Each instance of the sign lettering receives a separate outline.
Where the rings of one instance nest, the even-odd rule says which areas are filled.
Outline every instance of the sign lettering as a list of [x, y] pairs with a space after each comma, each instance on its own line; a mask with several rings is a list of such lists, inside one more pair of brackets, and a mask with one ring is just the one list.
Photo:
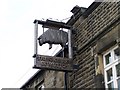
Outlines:
[[65, 71], [72, 71], [73, 70], [71, 61], [73, 61], [71, 59], [59, 57], [47, 56], [42, 55], [38, 55], [37, 54], [35, 63], [34, 68], [43, 69], [52, 70]]

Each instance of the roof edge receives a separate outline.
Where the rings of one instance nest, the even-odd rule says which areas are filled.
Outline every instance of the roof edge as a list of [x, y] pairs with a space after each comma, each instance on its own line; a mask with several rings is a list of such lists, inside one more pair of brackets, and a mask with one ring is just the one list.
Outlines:
[[93, 2], [81, 15], [78, 11], [75, 18], [75, 16], [74, 13], [71, 17], [71, 20], [70, 18], [66, 24], [71, 26], [82, 16], [85, 18], [87, 18], [89, 14], [90, 14], [103, 2]]

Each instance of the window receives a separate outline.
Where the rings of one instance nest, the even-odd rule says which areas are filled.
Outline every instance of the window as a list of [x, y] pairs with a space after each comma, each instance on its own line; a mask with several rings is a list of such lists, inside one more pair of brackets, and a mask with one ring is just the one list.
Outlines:
[[119, 77], [120, 75], [120, 63], [116, 65], [116, 67], [117, 77]]
[[112, 62], [111, 55], [111, 53], [107, 54], [105, 57], [105, 61], [106, 65]]
[[37, 90], [44, 90], [44, 85], [40, 85]]
[[107, 73], [107, 80], [108, 82], [112, 80], [113, 79], [112, 68], [106, 71]]
[[120, 50], [118, 48], [114, 50], [114, 56], [115, 60], [119, 59], [120, 57]]
[[109, 89], [107, 90], [114, 90], [114, 88], [118, 88], [118, 90], [120, 90], [120, 49], [117, 47], [116, 47], [112, 49], [107, 52], [103, 55], [104, 65], [104, 73], [105, 83], [105, 87]]

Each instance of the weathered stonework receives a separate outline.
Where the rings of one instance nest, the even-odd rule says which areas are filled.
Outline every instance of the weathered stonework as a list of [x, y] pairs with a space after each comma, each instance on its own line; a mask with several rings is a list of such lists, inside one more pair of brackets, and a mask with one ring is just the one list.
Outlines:
[[45, 87], [48, 88], [63, 88], [64, 86], [64, 80], [63, 82], [64, 78], [64, 73], [63, 72], [53, 71], [46, 71], [46, 74], [44, 78], [45, 78], [44, 83]]
[[[118, 8], [120, 8], [119, 3], [115, 2], [102, 2], [95, 10], [86, 17], [82, 16], [77, 20], [73, 26], [75, 27], [77, 31], [76, 35], [73, 36], [74, 42], [73, 47], [75, 44], [78, 48], [78, 52], [74, 57], [74, 63], [79, 65], [79, 66], [78, 70], [73, 72], [70, 76], [71, 78], [70, 83], [70, 87], [73, 88], [101, 88], [99, 87], [104, 88], [104, 78], [103, 81], [99, 81], [100, 77], [103, 78], [103, 66], [102, 57], [100, 53], [101, 53], [106, 49], [112, 47], [111, 46], [116, 44], [116, 41], [119, 36], [120, 30], [118, 27], [118, 25], [120, 21], [120, 14]], [[97, 54], [98, 63], [99, 63], [96, 68], [96, 64], [95, 57]], [[110, 44], [113, 40], [114, 42], [114, 43], [110, 45]], [[109, 45], [110, 47], [106, 47], [106, 45]], [[102, 50], [103, 46], [105, 48]], [[92, 47], [92, 51], [91, 53], [91, 49]], [[98, 82], [95, 81], [98, 80]], [[100, 44], [101, 42], [101, 46]], [[84, 18], [84, 21], [83, 19]], [[109, 38], [106, 38], [107, 37]]]

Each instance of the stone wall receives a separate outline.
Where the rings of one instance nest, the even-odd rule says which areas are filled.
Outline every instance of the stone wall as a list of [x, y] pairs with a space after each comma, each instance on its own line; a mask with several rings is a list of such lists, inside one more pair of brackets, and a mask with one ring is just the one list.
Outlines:
[[[84, 16], [82, 16], [78, 19], [74, 25], [74, 29], [75, 27], [77, 29], [76, 33], [77, 31], [76, 35], [73, 36], [74, 40], [74, 42], [73, 46], [77, 46], [78, 48], [77, 54], [75, 55], [74, 56], [74, 64], [78, 64], [79, 66], [78, 70], [72, 72], [72, 74], [70, 74], [70, 87], [73, 88], [99, 88], [97, 87], [102, 86], [104, 87], [105, 86], [101, 84], [105, 84], [101, 81], [97, 82], [94, 80], [99, 79], [95, 77], [98, 75], [102, 78], [100, 75], [101, 73], [103, 76], [103, 72], [102, 70], [99, 74], [97, 73], [96, 72], [96, 64], [96, 58], [99, 59], [98, 53], [97, 50], [97, 43], [101, 38], [102, 37], [109, 32], [113, 30], [114, 30], [115, 27], [117, 27], [118, 23], [117, 23], [120, 16], [120, 14], [118, 8], [120, 8], [119, 3], [115, 2], [102, 2], [92, 13], [88, 15], [88, 17], [81, 21], [81, 18], [84, 18]], [[102, 67], [104, 66], [100, 64], [101, 68]], [[97, 84], [99, 83], [100, 85]], [[100, 70], [97, 70], [98, 71]]]
[[64, 73], [63, 72], [55, 71], [49, 71], [51, 70], [47, 71], [46, 72], [44, 79], [45, 79], [44, 82], [45, 88], [63, 88], [64, 86]]
[[34, 76], [36, 77], [31, 78], [33, 79], [29, 81], [26, 85], [22, 87], [23, 90], [26, 89], [24, 90], [28, 89], [26, 90], [30, 89], [33, 90], [31, 89], [40, 90], [38, 89], [42, 86], [45, 86], [43, 87], [48, 89], [53, 88], [64, 88], [64, 72], [55, 71], [49, 70], [45, 70], [47, 71], [41, 71], [37, 73], [38, 74]]
[[77, 44], [79, 49], [86, 44], [89, 40], [93, 38], [101, 32], [115, 20], [118, 19], [119, 14], [118, 13], [118, 5], [115, 1], [114, 3], [112, 2], [104, 2], [102, 3], [88, 16], [83, 22], [79, 21], [82, 17], [76, 22], [74, 26], [76, 27], [78, 31], [77, 30], [76, 40], [76, 44]]

